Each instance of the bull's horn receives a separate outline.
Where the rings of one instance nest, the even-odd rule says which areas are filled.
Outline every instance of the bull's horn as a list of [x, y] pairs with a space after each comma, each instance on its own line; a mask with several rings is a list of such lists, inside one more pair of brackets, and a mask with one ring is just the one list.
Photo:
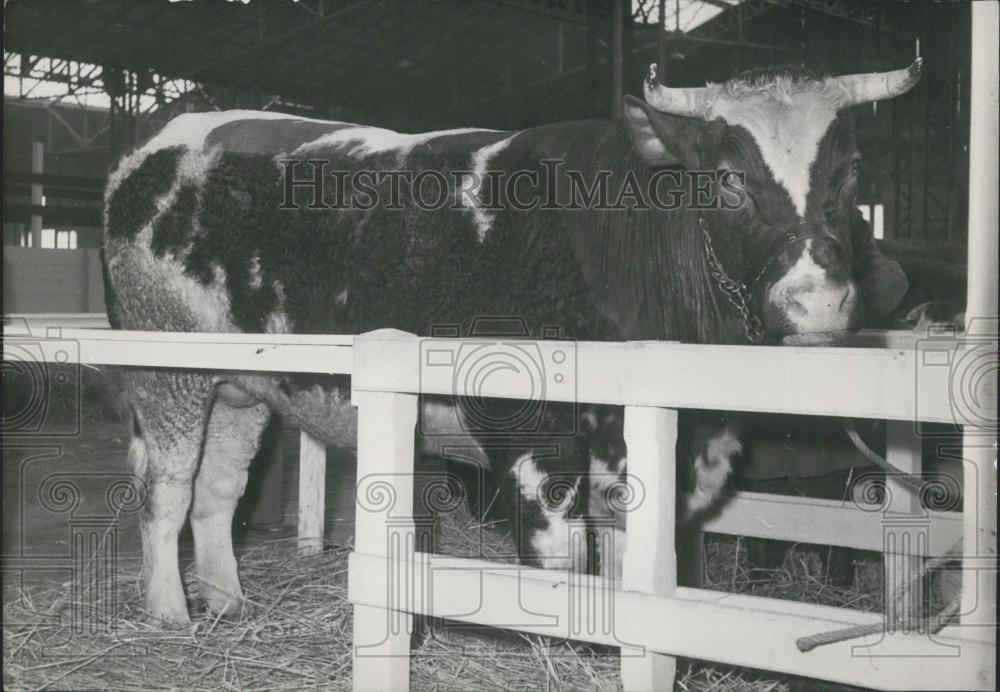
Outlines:
[[709, 108], [714, 100], [716, 88], [711, 87], [689, 88], [670, 88], [659, 83], [656, 63], [652, 63], [649, 68], [644, 85], [644, 93], [646, 102], [656, 110], [670, 114], [692, 117], [707, 118]]
[[892, 71], [842, 76], [829, 78], [829, 81], [837, 85], [843, 94], [840, 105], [844, 107], [892, 98], [906, 93], [916, 85], [922, 75], [922, 58], [918, 58], [907, 68]]

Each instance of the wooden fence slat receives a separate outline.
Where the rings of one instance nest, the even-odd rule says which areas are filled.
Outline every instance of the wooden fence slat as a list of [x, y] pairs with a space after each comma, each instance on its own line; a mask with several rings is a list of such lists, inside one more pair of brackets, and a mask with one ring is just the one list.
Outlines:
[[[560, 383], [549, 383], [544, 396], [552, 401], [753, 411], [953, 423], [956, 416], [948, 400], [951, 384], [948, 368], [925, 364], [922, 350], [721, 346], [649, 342], [573, 342], [544, 340], [531, 343], [544, 363], [572, 354], [566, 367], [576, 369]], [[357, 390], [451, 395], [454, 387], [452, 367], [419, 367], [426, 348], [455, 346], [449, 339], [428, 340], [390, 330], [362, 335], [366, 354], [353, 354], [351, 336], [208, 334], [75, 330], [63, 330], [61, 339], [33, 338], [48, 360], [70, 340], [81, 363], [158, 367], [277, 372], [352, 373], [354, 362], [369, 359], [379, 364], [355, 375], [352, 386]], [[480, 394], [493, 397], [530, 398], [516, 379], [492, 381]], [[956, 344], [948, 341], [935, 347], [950, 349]]]
[[[673, 409], [626, 406], [625, 411], [624, 434], [628, 455], [628, 480], [635, 489], [632, 496], [643, 498], [627, 516], [627, 537], [623, 563], [622, 586], [624, 590], [665, 596], [674, 595], [677, 585], [677, 564], [675, 544], [677, 411]], [[672, 690], [676, 673], [676, 658], [647, 650], [644, 656], [623, 655], [620, 662], [623, 686], [627, 690]]]
[[[913, 349], [697, 345], [660, 342], [575, 342], [543, 340], [530, 342], [542, 363], [567, 361], [566, 369], [575, 368], [576, 377], [567, 377], [560, 383], [547, 383], [545, 398], [552, 401], [710, 409], [954, 423], [954, 412], [948, 404], [949, 369], [924, 362], [925, 340]], [[450, 395], [454, 387], [452, 367], [423, 367], [430, 350], [456, 351], [456, 340], [424, 339], [398, 333], [364, 334], [366, 352], [380, 364], [357, 373], [355, 387], [369, 391], [395, 391]], [[490, 383], [480, 395], [524, 399], [532, 396], [515, 377]], [[953, 338], [935, 342], [933, 350], [952, 349], [959, 343]]]
[[[851, 548], [876, 552], [901, 550], [898, 545], [886, 545], [885, 534], [888, 506], [859, 505], [833, 500], [749, 492], [738, 492], [720, 509], [719, 514], [706, 521], [701, 528], [704, 532]], [[962, 518], [959, 512], [927, 512], [925, 516], [929, 531], [928, 555], [944, 555], [962, 536]]]
[[376, 607], [354, 601], [353, 687], [356, 691], [409, 690], [410, 646], [413, 614], [420, 606], [413, 587], [420, 581], [414, 566], [415, 540], [413, 505], [414, 434], [417, 416], [417, 396], [408, 394], [390, 394], [353, 391], [351, 400], [358, 409], [358, 454], [355, 550], [381, 556], [374, 577], [369, 570], [349, 572], [349, 591], [353, 592], [375, 577], [384, 576], [384, 605]]

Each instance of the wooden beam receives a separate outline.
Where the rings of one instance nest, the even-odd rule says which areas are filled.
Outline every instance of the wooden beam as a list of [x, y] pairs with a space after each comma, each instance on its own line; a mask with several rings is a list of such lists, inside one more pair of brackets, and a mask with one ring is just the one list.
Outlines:
[[[943, 336], [924, 340], [911, 350], [830, 348], [719, 346], [650, 342], [497, 341], [497, 348], [518, 350], [538, 372], [530, 375], [549, 401], [732, 410], [955, 423], [951, 371], [940, 360], [955, 356], [963, 340]], [[462, 345], [450, 339], [423, 339], [389, 329], [358, 336], [276, 335], [60, 330], [49, 335], [28, 335], [39, 358], [51, 362], [162, 367], [230, 371], [352, 373], [356, 361], [367, 365], [352, 382], [355, 390], [454, 395], [454, 367], [420, 364], [433, 352], [459, 354]], [[492, 381], [475, 395], [523, 399], [538, 397], [516, 379]], [[4, 357], [22, 358], [13, 347], [18, 337], [5, 334]]]
[[18, 360], [24, 357], [20, 350], [15, 348], [19, 340], [29, 339], [38, 356], [49, 362], [76, 362], [85, 365], [113, 365], [195, 369], [221, 371], [300, 372], [331, 374], [350, 374], [353, 363], [352, 336], [281, 335], [155, 332], [107, 331], [52, 328], [43, 333], [20, 336], [5, 332], [3, 357]]
[[[701, 529], [706, 532], [851, 548], [876, 552], [892, 551], [899, 552], [899, 545], [886, 545], [884, 534], [889, 507], [855, 505], [835, 500], [745, 492], [738, 492], [723, 507], [718, 515], [705, 522]], [[927, 512], [922, 515], [920, 524], [929, 533], [928, 555], [945, 555], [962, 534], [962, 518], [958, 512]]]
[[[940, 338], [910, 350], [698, 345], [657, 342], [602, 343], [551, 340], [529, 341], [490, 341], [497, 349], [517, 350], [534, 369], [534, 382], [548, 400], [555, 401], [694, 408], [904, 420], [955, 422], [949, 401], [950, 381], [947, 367], [936, 367], [933, 359], [925, 361], [923, 349], [952, 352], [959, 345], [955, 338]], [[461, 361], [453, 360], [454, 367], [435, 365], [437, 356], [460, 356], [461, 346], [457, 340], [417, 338], [400, 333], [382, 332], [355, 337], [355, 356], [359, 363], [379, 364], [357, 369], [353, 387], [364, 390], [418, 392], [449, 395], [457, 393], [454, 374]], [[524, 399], [531, 396], [520, 379], [491, 382], [476, 395]]]

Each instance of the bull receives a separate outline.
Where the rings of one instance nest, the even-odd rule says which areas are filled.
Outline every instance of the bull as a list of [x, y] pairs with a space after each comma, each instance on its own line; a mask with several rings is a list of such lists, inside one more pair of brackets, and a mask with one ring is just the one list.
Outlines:
[[[662, 87], [652, 67], [644, 85], [645, 99], [626, 98], [623, 120], [557, 123], [514, 132], [468, 129], [412, 134], [265, 112], [238, 111], [182, 115], [121, 161], [109, 179], [105, 206], [104, 267], [109, 320], [115, 329], [234, 333], [354, 333], [389, 327], [426, 335], [436, 323], [468, 326], [481, 315], [518, 315], [536, 336], [545, 325], [559, 325], [562, 337], [596, 340], [670, 339], [698, 343], [829, 344], [861, 324], [866, 312], [905, 283], [897, 266], [881, 257], [855, 209], [859, 156], [845, 108], [901, 95], [917, 84], [920, 60], [908, 68], [879, 74], [819, 77], [799, 68], [759, 69], [702, 89]], [[246, 485], [247, 469], [271, 412], [283, 415], [330, 445], [353, 445], [356, 421], [345, 380], [132, 369], [125, 375], [134, 419], [128, 458], [147, 495], [141, 517], [145, 613], [164, 622], [189, 620], [178, 565], [178, 535], [189, 514], [202, 597], [213, 612], [237, 613], [243, 601], [231, 537], [233, 510]], [[551, 408], [537, 434], [569, 417], [579, 417], [582, 443], [562, 444], [554, 458], [536, 454], [537, 435], [496, 463], [508, 495], [532, 496], [555, 471], [624, 473], [626, 452], [614, 410]], [[738, 430], [730, 420], [695, 417], [682, 437], [690, 474], [688, 512], [703, 510], [716, 499], [740, 447]], [[588, 511], [588, 492], [579, 484], [524, 515], [521, 551], [530, 563], [584, 569], [559, 558], [558, 526]], [[721, 203], [650, 204], [636, 190], [657, 190], [659, 183]], [[447, 203], [430, 205], [418, 188], [398, 189], [401, 177], [415, 183], [422, 172]], [[605, 203], [591, 203], [596, 184], [619, 190]], [[725, 171], [700, 187], [692, 178], [704, 172]], [[560, 187], [552, 172], [579, 184]], [[329, 199], [326, 182], [340, 186]]]

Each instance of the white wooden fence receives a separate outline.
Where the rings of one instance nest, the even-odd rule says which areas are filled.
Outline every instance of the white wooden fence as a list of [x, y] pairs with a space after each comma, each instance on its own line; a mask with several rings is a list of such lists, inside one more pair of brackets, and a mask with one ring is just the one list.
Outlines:
[[[439, 556], [416, 551], [413, 518], [413, 438], [418, 394], [451, 394], [455, 369], [420, 367], [427, 352], [456, 348], [458, 341], [424, 339], [391, 330], [351, 337], [188, 334], [49, 329], [44, 336], [34, 331], [32, 353], [47, 361], [63, 362], [68, 354], [81, 363], [216, 370], [350, 374], [358, 419], [358, 499], [355, 550], [350, 559], [350, 599], [355, 605], [355, 688], [360, 689], [406, 689], [409, 675], [409, 628], [414, 613], [623, 647], [622, 672], [625, 689], [669, 688], [675, 655], [881, 688], [992, 689], [995, 673], [994, 630], [979, 625], [995, 622], [995, 554], [975, 553], [983, 527], [995, 527], [996, 504], [978, 502], [983, 493], [965, 493], [965, 516], [925, 511], [899, 486], [885, 507], [856, 507], [827, 501], [743, 493], [705, 530], [887, 552], [887, 568], [902, 574], [925, 557], [941, 554], [959, 539], [965, 540], [964, 588], [976, 594], [977, 608], [962, 613], [962, 623], [932, 636], [923, 631], [899, 631], [799, 653], [796, 638], [882, 620], [878, 614], [677, 587], [674, 536], [676, 409], [688, 407], [890, 419], [890, 457], [903, 468], [919, 470], [919, 446], [912, 446], [913, 420], [954, 423], [954, 367], [941, 367], [930, 354], [948, 352], [957, 363], [968, 348], [949, 338], [918, 341], [898, 333], [885, 340], [896, 348], [793, 348], [694, 346], [670, 343], [573, 343], [575, 385], [547, 391], [549, 399], [624, 405], [630, 481], [642, 485], [644, 498], [628, 515], [628, 546], [620, 585], [594, 577]], [[321, 542], [325, 461], [322, 446], [304, 435], [300, 474], [300, 535], [308, 552]], [[979, 440], [968, 426], [965, 476], [995, 483], [992, 459], [972, 455], [968, 443], [995, 440], [995, 428]], [[554, 363], [570, 343], [535, 341], [538, 363]], [[488, 381], [480, 396], [524, 397], [517, 383]], [[24, 357], [17, 347], [17, 336], [4, 341], [4, 358]]]

